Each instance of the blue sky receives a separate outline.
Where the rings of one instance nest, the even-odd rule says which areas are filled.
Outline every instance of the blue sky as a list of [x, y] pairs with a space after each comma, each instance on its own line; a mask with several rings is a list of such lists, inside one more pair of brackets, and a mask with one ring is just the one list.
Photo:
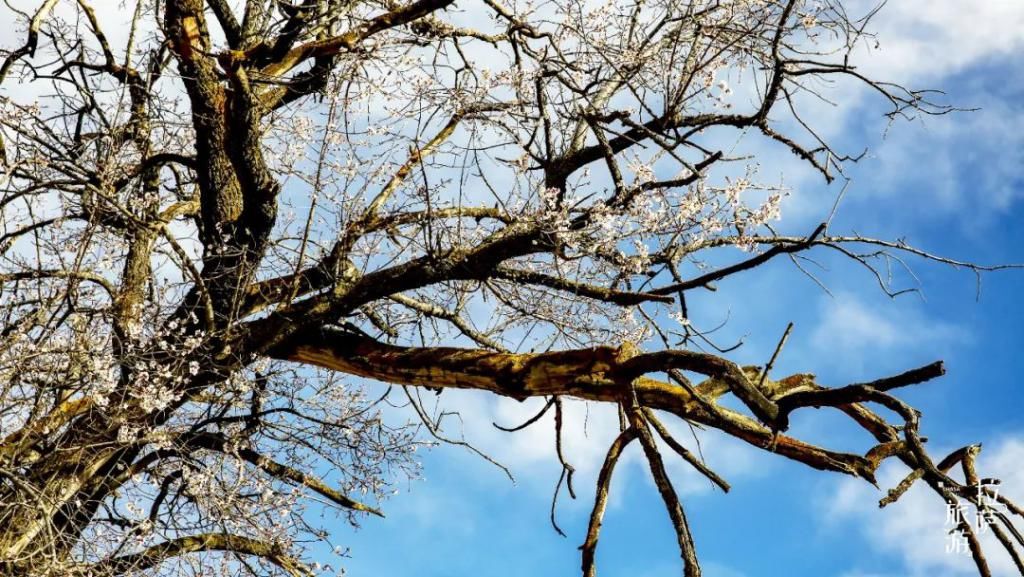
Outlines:
[[[843, 150], [869, 149], [869, 156], [850, 169], [851, 182], [832, 230], [906, 240], [935, 253], [985, 264], [1024, 262], [1024, 175], [1024, 68], [1024, 4], [1019, 0], [900, 0], [889, 3], [875, 22], [881, 46], [861, 62], [869, 74], [945, 90], [951, 103], [978, 111], [887, 125], [879, 103], [862, 88], [840, 93], [842, 106], [814, 105], [814, 121]], [[1024, 501], [1024, 389], [1019, 382], [1024, 334], [1024, 270], [984, 275], [979, 299], [973, 273], [911, 259], [919, 284], [905, 273], [896, 277], [898, 288], [921, 287], [921, 292], [890, 301], [863, 270], [817, 251], [823, 269], [815, 269], [831, 296], [783, 260], [720, 283], [716, 293], [694, 293], [689, 304], [696, 324], [713, 325], [728, 317], [720, 342], [744, 338], [745, 345], [732, 357], [740, 363], [763, 364], [789, 321], [796, 326], [774, 373], [815, 372], [823, 384], [841, 385], [891, 374], [938, 359], [947, 363], [947, 376], [900, 394], [924, 412], [922, 427], [935, 453], [982, 441], [981, 474], [1004, 478], [1002, 492]], [[481, 394], [447, 390], [438, 400], [444, 408], [461, 411], [464, 436], [513, 470], [515, 483], [493, 465], [459, 447], [442, 446], [423, 454], [425, 480], [397, 485], [398, 493], [383, 504], [386, 519], [367, 518], [357, 531], [331, 512], [323, 515], [333, 543], [350, 552], [346, 559], [320, 558], [358, 577], [576, 575], [598, 466], [618, 426], [612, 407], [568, 403], [567, 456], [577, 469], [577, 501], [562, 493], [556, 515], [568, 538], [557, 536], [547, 517], [559, 471], [550, 418], [516, 435], [499, 432], [489, 423], [516, 424], [539, 407], [536, 400], [522, 404]], [[673, 458], [667, 464], [681, 493], [707, 577], [807, 576], [824, 577], [954, 577], [973, 574], [969, 557], [945, 554], [944, 505], [932, 494], [912, 491], [902, 502], [879, 512], [876, 503], [883, 494], [865, 483], [811, 470], [707, 430], [698, 434], [704, 456], [734, 487], [726, 496]], [[669, 520], [636, 447], [631, 447], [616, 475], [598, 553], [601, 576], [660, 577], [680, 574], [680, 562]], [[806, 234], [826, 215], [838, 192], [783, 151], [751, 143], [766, 181], [779, 176], [794, 190], [783, 207], [783, 229]], [[799, 414], [792, 427], [797, 436], [835, 448], [863, 451], [871, 442], [834, 414], [812, 411]], [[996, 575], [1012, 575], [1008, 562], [994, 549], [989, 555]], [[906, 471], [896, 468], [881, 471], [883, 490], [894, 485]], [[696, 448], [686, 425], [674, 424], [677, 438]], [[849, 10], [863, 12], [868, 2], [850, 0]]]
[[[959, 1], [907, 1], [888, 6], [876, 23], [882, 46], [863, 62], [866, 70], [947, 91], [951, 103], [980, 110], [887, 127], [876, 103], [865, 93], [847, 93], [844, 107], [814, 111], [847, 151], [869, 146], [869, 156], [849, 172], [852, 181], [832, 230], [905, 239], [932, 252], [982, 263], [1024, 262], [1024, 231], [1016, 224], [1024, 214], [1024, 74], [1019, 65], [1024, 42], [1024, 7], [1017, 0], [979, 2], [968, 15]], [[823, 267], [819, 273], [831, 296], [783, 260], [720, 284], [718, 293], [695, 294], [690, 308], [707, 321], [729, 317], [721, 339], [746, 338], [736, 360], [762, 364], [789, 320], [796, 326], [775, 373], [815, 372], [824, 384], [839, 385], [898, 372], [939, 358], [947, 362], [947, 376], [901, 394], [924, 411], [923, 428], [935, 453], [982, 441], [982, 474], [1003, 477], [1002, 493], [1024, 499], [1024, 394], [1019, 383], [1024, 271], [985, 274], [978, 300], [973, 273], [911, 260], [922, 293], [889, 300], [861, 269], [816, 252]], [[352, 554], [341, 565], [356, 576], [576, 575], [594, 479], [616, 421], [609, 407], [570, 405], [569, 414], [589, 426], [566, 432], [570, 459], [577, 468], [578, 501], [560, 496], [558, 519], [569, 538], [558, 537], [548, 522], [551, 494], [559, 473], [549, 420], [513, 436], [490, 428], [492, 418], [510, 425], [537, 406], [449, 390], [439, 399], [443, 406], [462, 411], [465, 434], [512, 469], [516, 484], [492, 465], [458, 447], [439, 447], [424, 455], [425, 480], [407, 484], [384, 506], [387, 519], [367, 519], [358, 531], [334, 521], [332, 540]], [[714, 490], [680, 463], [669, 463], [696, 536], [698, 551], [708, 577], [749, 577], [778, 574], [847, 577], [955, 576], [972, 574], [969, 557], [945, 553], [944, 505], [933, 495], [912, 491], [902, 502], [879, 512], [876, 503], [882, 493], [864, 483], [810, 470], [707, 431], [699, 436], [706, 460], [733, 484], [728, 496]], [[613, 494], [598, 552], [599, 574], [660, 577], [681, 574], [674, 537], [659, 497], [637, 453], [630, 452], [613, 481]], [[794, 192], [782, 214], [787, 229], [808, 230], [826, 213], [837, 193], [788, 159], [770, 153], [761, 173], [782, 173]], [[794, 433], [826, 445], [863, 451], [870, 441], [830, 413], [811, 412], [794, 422]], [[896, 467], [882, 470], [883, 489], [892, 486], [905, 472]], [[1008, 561], [990, 552], [995, 575], [1012, 575]], [[919, 286], [905, 273], [895, 279], [899, 288]], [[677, 425], [679, 439], [690, 439], [689, 432]]]

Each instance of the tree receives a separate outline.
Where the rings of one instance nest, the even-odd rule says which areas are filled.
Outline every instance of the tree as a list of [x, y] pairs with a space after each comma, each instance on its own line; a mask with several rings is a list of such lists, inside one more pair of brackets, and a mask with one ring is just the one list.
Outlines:
[[[776, 257], [830, 249], [867, 266], [890, 292], [880, 268], [907, 255], [984, 270], [927, 253], [903, 243], [832, 232], [829, 219], [805, 234], [781, 235], [773, 225], [784, 189], [759, 183], [752, 163], [728, 152], [736, 138], [760, 138], [790, 152], [830, 182], [857, 158], [833, 149], [801, 111], [832, 80], [865, 84], [901, 117], [952, 112], [936, 95], [864, 76], [849, 60], [870, 38], [867, 17], [850, 17], [838, 0], [672, 0], [596, 3], [568, 0], [545, 4], [437, 0], [343, 2], [338, 0], [139, 0], [126, 15], [82, 1], [45, 0], [14, 14], [25, 44], [9, 46], [0, 71], [0, 153], [3, 223], [0, 263], [0, 567], [9, 575], [119, 575], [136, 572], [312, 574], [300, 553], [305, 540], [328, 538], [302, 514], [310, 498], [325, 500], [351, 516], [377, 513], [391, 478], [415, 474], [420, 432], [446, 439], [419, 403], [418, 388], [470, 388], [516, 399], [544, 397], [560, 428], [563, 397], [618, 405], [623, 425], [603, 464], [582, 556], [582, 573], [591, 576], [611, 475], [625, 445], [640, 444], [678, 537], [684, 575], [700, 575], [697, 555], [680, 501], [665, 470], [662, 443], [726, 490], [728, 484], [670, 436], [663, 417], [698, 423], [808, 466], [871, 481], [885, 459], [902, 460], [910, 473], [883, 501], [892, 502], [914, 482], [928, 484], [946, 503], [968, 502], [988, 515], [989, 527], [1023, 572], [1022, 539], [1011, 519], [1024, 511], [978, 483], [973, 444], [937, 460], [925, 450], [917, 411], [892, 393], [943, 375], [940, 362], [870, 382], [828, 389], [805, 373], [777, 379], [770, 370], [786, 339], [764, 367], [742, 367], [688, 318], [686, 294], [729, 281]], [[806, 407], [834, 407], [877, 440], [860, 455], [827, 449], [785, 434], [791, 413]], [[416, 422], [400, 426], [380, 419], [380, 402], [405, 395]], [[961, 525], [981, 575], [990, 575], [976, 531], [965, 520]], [[396, 385], [375, 400], [353, 375]], [[743, 412], [718, 404], [728, 394], [743, 404]], [[874, 405], [894, 411], [897, 425], [873, 411]], [[563, 457], [563, 479], [572, 492], [572, 468]]]

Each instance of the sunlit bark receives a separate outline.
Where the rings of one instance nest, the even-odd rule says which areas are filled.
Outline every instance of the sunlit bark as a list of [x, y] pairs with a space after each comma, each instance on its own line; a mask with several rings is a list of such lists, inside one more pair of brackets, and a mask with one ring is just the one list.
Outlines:
[[[471, 440], [451, 439], [409, 396], [410, 422], [387, 422], [355, 376], [407, 387], [473, 389], [516, 400], [544, 396], [555, 411], [556, 449], [570, 493], [573, 471], [561, 447], [562, 397], [617, 406], [623, 426], [602, 467], [582, 557], [584, 575], [596, 574], [595, 554], [613, 470], [625, 445], [638, 439], [675, 530], [686, 576], [700, 575], [693, 537], [653, 435], [724, 490], [729, 484], [675, 440], [658, 414], [705, 426], [816, 469], [872, 481], [883, 459], [900, 459], [911, 472], [882, 502], [894, 502], [915, 482], [927, 483], [942, 500], [983, 506], [970, 446], [934, 463], [923, 447], [918, 412], [892, 393], [942, 375], [941, 362], [867, 383], [827, 389], [808, 373], [779, 379], [770, 373], [788, 330], [765, 367], [742, 367], [688, 316], [687, 293], [730, 281], [775, 258], [827, 248], [868, 267], [888, 294], [899, 294], [880, 271], [904, 254], [980, 271], [999, 269], [950, 260], [902, 243], [830, 232], [829, 219], [803, 237], [775, 233], [784, 189], [758, 184], [752, 167], [738, 167], [714, 137], [764, 137], [831, 181], [852, 158], [831, 147], [804, 117], [798, 97], [838, 76], [865, 84], [881, 97], [891, 118], [952, 112], [923, 93], [861, 75], [848, 60], [869, 33], [839, 2], [673, 0], [649, 4], [563, 0], [535, 9], [489, 0], [467, 6], [446, 0], [397, 2], [172, 0], [135, 3], [127, 19], [87, 0], [44, 0], [30, 13], [9, 12], [21, 31], [2, 40], [0, 135], [0, 574], [34, 576], [256, 571], [307, 576], [298, 545], [324, 537], [302, 512], [304, 499], [322, 499], [351, 517], [378, 514], [397, 474], [416, 478], [419, 432], [472, 449]], [[859, 454], [837, 451], [785, 434], [791, 413], [807, 407], [834, 407], [876, 439]], [[1021, 568], [1013, 517], [1024, 513], [1003, 497], [1009, 513], [990, 526]], [[990, 574], [977, 534], [965, 526], [980, 575]], [[455, 9], [480, 11], [479, 28], [456, 25]], [[898, 415], [894, 425], [870, 409], [877, 404]], [[735, 98], [729, 83], [756, 88]], [[728, 395], [740, 402], [738, 411], [718, 402]], [[948, 475], [960, 464], [965, 483]]]

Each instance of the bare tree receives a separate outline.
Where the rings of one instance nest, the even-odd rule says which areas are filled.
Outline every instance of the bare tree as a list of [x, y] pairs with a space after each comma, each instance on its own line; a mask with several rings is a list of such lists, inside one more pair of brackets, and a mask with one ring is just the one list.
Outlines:
[[[0, 64], [0, 212], [0, 569], [9, 575], [314, 573], [301, 559], [306, 542], [331, 539], [302, 513], [312, 498], [336, 506], [353, 519], [373, 513], [397, 476], [418, 474], [413, 450], [441, 430], [421, 404], [418, 387], [479, 389], [515, 399], [543, 396], [561, 428], [563, 397], [618, 405], [622, 427], [602, 466], [582, 557], [583, 574], [595, 575], [594, 559], [611, 477], [624, 446], [639, 442], [678, 536], [684, 575], [700, 575], [693, 539], [658, 447], [667, 446], [724, 489], [727, 483], [672, 438], [661, 418], [700, 424], [813, 468], [872, 481], [882, 460], [902, 460], [910, 474], [882, 501], [893, 502], [915, 481], [929, 485], [945, 503], [973, 503], [1021, 571], [1024, 541], [1011, 520], [1023, 511], [998, 494], [978, 489], [974, 445], [937, 460], [925, 450], [917, 412], [892, 392], [942, 375], [941, 362], [870, 382], [828, 389], [804, 373], [778, 379], [770, 373], [784, 339], [764, 367], [741, 367], [687, 316], [686, 295], [724, 283], [771, 259], [830, 249], [866, 266], [892, 294], [884, 269], [907, 255], [985, 270], [934, 256], [906, 244], [833, 233], [828, 220], [804, 235], [778, 235], [773, 226], [784, 189], [759, 183], [753, 161], [729, 153], [738, 138], [759, 139], [787, 150], [831, 182], [853, 158], [833, 149], [801, 111], [834, 81], [866, 87], [888, 105], [891, 118], [950, 112], [932, 95], [863, 76], [849, 60], [870, 38], [867, 15], [849, 16], [838, 0], [517, 1], [147, 0], [121, 4], [47, 0], [7, 6], [20, 32]], [[790, 414], [805, 407], [832, 407], [877, 439], [862, 455], [832, 450], [785, 435]], [[976, 532], [966, 520], [961, 525], [981, 575], [990, 575]], [[401, 426], [380, 416], [383, 401], [405, 405], [412, 421]], [[379, 399], [355, 375], [395, 385]], [[718, 404], [728, 394], [742, 402], [743, 412]], [[896, 425], [871, 410], [874, 405], [894, 411]], [[558, 446], [570, 492], [573, 470]]]

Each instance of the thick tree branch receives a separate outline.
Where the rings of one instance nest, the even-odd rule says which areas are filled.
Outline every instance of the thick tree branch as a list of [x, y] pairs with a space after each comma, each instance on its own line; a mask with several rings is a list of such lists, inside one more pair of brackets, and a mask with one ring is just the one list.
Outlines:
[[261, 558], [279, 567], [293, 577], [311, 577], [314, 573], [301, 562], [287, 554], [283, 546], [250, 537], [225, 533], [208, 533], [199, 535], [177, 538], [147, 548], [138, 552], [114, 557], [81, 569], [83, 575], [121, 575], [136, 571], [145, 571], [156, 567], [171, 559], [191, 553], [207, 551], [219, 551]]
[[624, 448], [637, 437], [637, 431], [633, 428], [626, 428], [613, 442], [610, 446], [598, 475], [595, 502], [590, 517], [586, 539], [580, 548], [582, 552], [582, 570], [584, 577], [596, 577], [595, 556], [608, 498], [613, 473]]
[[690, 528], [677, 494], [669, 478], [660, 452], [656, 445], [646, 421], [639, 407], [630, 408], [630, 425], [635, 429], [656, 485], [668, 512], [677, 536], [677, 540], [683, 565], [683, 577], [700, 577], [701, 573]]
[[[263, 68], [261, 74], [266, 77], [276, 78], [282, 76], [309, 58], [329, 56], [344, 50], [352, 50], [362, 41], [378, 32], [406, 24], [433, 12], [444, 8], [451, 4], [453, 0], [419, 0], [375, 17], [356, 29], [343, 34], [320, 40], [313, 41], [296, 47], [290, 50], [279, 60]], [[243, 60], [250, 56], [242, 55]]]
[[[270, 351], [271, 356], [391, 383], [416, 386], [484, 390], [515, 399], [554, 395], [566, 395], [585, 400], [620, 403], [632, 384], [641, 406], [671, 413], [681, 418], [709, 425], [761, 448], [765, 448], [818, 469], [836, 471], [873, 480], [874, 466], [864, 457], [831, 451], [779, 434], [755, 420], [717, 405], [714, 412], [707, 411], [708, 399], [695, 399], [685, 388], [643, 376], [646, 372], [658, 372], [681, 366], [713, 377], [697, 388], [719, 393], [723, 390], [745, 391], [752, 386], [744, 375], [745, 386], [735, 386], [743, 373], [740, 369], [719, 358], [686, 351], [669, 351], [641, 354], [631, 347], [601, 347], [545, 353], [520, 354], [445, 347], [405, 347], [383, 344], [367, 337], [335, 329], [320, 329], [299, 334]], [[788, 390], [808, 386], [803, 377], [766, 382], [766, 389], [774, 397]]]

